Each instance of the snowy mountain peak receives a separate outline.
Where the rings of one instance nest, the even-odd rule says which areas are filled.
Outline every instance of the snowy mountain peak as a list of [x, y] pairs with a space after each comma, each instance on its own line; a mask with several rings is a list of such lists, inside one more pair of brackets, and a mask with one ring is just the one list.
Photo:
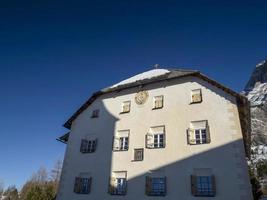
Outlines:
[[262, 83], [267, 83], [267, 60], [264, 60], [264, 61], [256, 65], [256, 67], [253, 72], [245, 88], [245, 91], [248, 92], [252, 90], [253, 90], [253, 88], [258, 86]]
[[[264, 146], [264, 151], [267, 159], [267, 152], [266, 154], [267, 148], [267, 61], [265, 60], [257, 65], [252, 74], [245, 88], [244, 94], [246, 95], [249, 100], [251, 104], [251, 118], [252, 140], [252, 144], [256, 146], [254, 147], [256, 148]], [[257, 152], [256, 155], [258, 155]]]

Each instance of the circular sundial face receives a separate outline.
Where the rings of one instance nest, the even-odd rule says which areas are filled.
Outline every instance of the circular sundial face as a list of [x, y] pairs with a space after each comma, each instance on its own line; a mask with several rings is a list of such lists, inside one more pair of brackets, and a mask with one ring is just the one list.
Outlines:
[[148, 97], [148, 92], [146, 91], [141, 91], [137, 93], [135, 97], [135, 102], [139, 105], [141, 105], [145, 103]]

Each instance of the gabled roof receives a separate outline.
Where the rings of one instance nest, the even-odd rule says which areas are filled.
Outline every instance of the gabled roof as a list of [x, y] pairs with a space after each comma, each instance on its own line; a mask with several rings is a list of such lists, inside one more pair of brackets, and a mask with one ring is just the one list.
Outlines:
[[[197, 77], [207, 82], [237, 98], [239, 112], [243, 134], [244, 139], [246, 140], [246, 144], [250, 145], [250, 120], [248, 120], [250, 113], [249, 103], [246, 97], [238, 93], [210, 78], [202, 74], [198, 71], [194, 70], [172, 69], [155, 69], [137, 75], [113, 85], [113, 86], [105, 88], [101, 90], [94, 93], [67, 121], [63, 126], [70, 130], [72, 122], [100, 96], [105, 94], [130, 88], [142, 86], [158, 82], [179, 78], [183, 77], [192, 76]], [[246, 147], [247, 151], [250, 150]]]

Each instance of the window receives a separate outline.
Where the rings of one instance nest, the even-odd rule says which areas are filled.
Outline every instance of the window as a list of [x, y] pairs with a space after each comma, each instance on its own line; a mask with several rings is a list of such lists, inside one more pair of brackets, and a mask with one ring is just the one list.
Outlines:
[[91, 185], [92, 179], [91, 177], [76, 177], [75, 180], [74, 188], [74, 192], [78, 194], [89, 194], [90, 192]]
[[166, 177], [151, 177], [147, 176], [146, 179], [146, 194], [150, 196], [165, 196], [166, 194]]
[[209, 143], [211, 142], [210, 137], [210, 135], [208, 123], [206, 120], [202, 120], [204, 121], [198, 121], [192, 122], [190, 123], [190, 127], [187, 131], [187, 134], [188, 144], [194, 145], [195, 144], [204, 144]]
[[191, 93], [191, 103], [198, 103], [202, 102], [202, 96], [201, 89], [194, 89], [196, 90], [192, 90]]
[[110, 177], [109, 189], [109, 193], [113, 195], [126, 195], [127, 183], [127, 172], [113, 172], [112, 175], [111, 179]]
[[192, 194], [195, 196], [202, 196], [211, 197], [215, 196], [216, 192], [215, 183], [215, 177], [214, 175], [206, 176], [201, 176], [191, 175], [191, 176]]
[[91, 153], [95, 152], [97, 143], [97, 139], [92, 139], [90, 140], [86, 139], [82, 139], [81, 141], [80, 152], [83, 153]]
[[94, 110], [92, 111], [92, 115], [91, 118], [98, 118], [99, 116], [99, 109]]
[[134, 149], [134, 161], [142, 161], [143, 159], [143, 148], [139, 149]]
[[131, 102], [130, 101], [126, 101], [125, 102], [124, 101], [122, 105], [122, 109], [121, 113], [129, 113], [130, 112]]
[[152, 109], [158, 109], [163, 108], [163, 96], [157, 96], [155, 97], [154, 98], [154, 108]]
[[157, 127], [151, 127], [149, 131], [146, 136], [146, 148], [165, 148], [165, 128], [164, 126], [161, 126]]
[[131, 131], [127, 130], [123, 130], [125, 131], [118, 131], [114, 137], [113, 142], [113, 150], [116, 151], [127, 151], [129, 147], [129, 132]]

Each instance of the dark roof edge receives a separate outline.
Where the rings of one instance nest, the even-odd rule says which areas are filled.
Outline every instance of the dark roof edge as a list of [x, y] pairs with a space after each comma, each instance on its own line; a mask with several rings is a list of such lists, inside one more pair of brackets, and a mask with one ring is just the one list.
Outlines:
[[65, 144], [67, 144], [69, 137], [70, 132], [68, 132], [63, 135], [57, 138], [56, 139], [56, 140]]

